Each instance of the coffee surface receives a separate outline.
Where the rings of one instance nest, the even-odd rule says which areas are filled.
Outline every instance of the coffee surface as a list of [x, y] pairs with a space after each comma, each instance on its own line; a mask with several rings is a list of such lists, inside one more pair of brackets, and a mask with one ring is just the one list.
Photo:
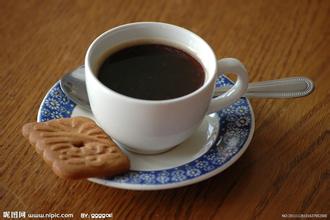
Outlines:
[[171, 99], [183, 96], [193, 92], [203, 85], [205, 76], [202, 65], [193, 57], [184, 51], [170, 46], [159, 44], [141, 44], [124, 48], [107, 56], [100, 66], [97, 75], [98, 79], [109, 88], [121, 94], [135, 98], [149, 100], [162, 100]]

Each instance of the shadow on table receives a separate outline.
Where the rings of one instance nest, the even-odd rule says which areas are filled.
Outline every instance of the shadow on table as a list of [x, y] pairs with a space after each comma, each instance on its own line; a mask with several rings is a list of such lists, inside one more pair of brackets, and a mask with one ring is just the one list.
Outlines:
[[[251, 155], [252, 152], [248, 149], [242, 157], [234, 164], [226, 170], [219, 174], [205, 181], [192, 185], [175, 189], [171, 189], [158, 191], [126, 191], [125, 196], [131, 197], [130, 203], [129, 207], [135, 207], [133, 208], [137, 215], [145, 216], [145, 213], [149, 213], [150, 216], [170, 216], [181, 217], [183, 218], [189, 216], [189, 212], [194, 212], [197, 216], [200, 209], [200, 218], [208, 212], [212, 216], [211, 212], [216, 212], [219, 207], [227, 200], [235, 201], [235, 197], [239, 197], [239, 191], [244, 187], [244, 183], [249, 177], [249, 171], [252, 160]], [[119, 210], [118, 216], [122, 212]]]

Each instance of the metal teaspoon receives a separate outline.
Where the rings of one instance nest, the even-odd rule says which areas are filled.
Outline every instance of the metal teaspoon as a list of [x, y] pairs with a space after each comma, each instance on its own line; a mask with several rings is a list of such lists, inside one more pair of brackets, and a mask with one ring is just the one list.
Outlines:
[[[305, 77], [300, 76], [296, 77], [284, 78], [281, 79], [249, 83], [247, 91], [243, 97], [256, 98], [290, 98], [301, 97], [309, 95], [314, 89], [314, 85], [312, 81]], [[85, 84], [85, 80], [84, 65], [83, 65], [70, 72], [63, 76], [60, 80], [60, 85], [64, 93], [73, 101], [81, 107], [86, 110], [91, 111], [86, 88]], [[224, 86], [226, 87], [215, 88], [214, 95], [218, 96], [227, 91], [231, 86]]]

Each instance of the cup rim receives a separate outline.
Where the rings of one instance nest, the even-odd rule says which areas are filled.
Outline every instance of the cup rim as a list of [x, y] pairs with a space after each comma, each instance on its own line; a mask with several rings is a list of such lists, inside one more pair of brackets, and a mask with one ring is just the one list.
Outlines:
[[[185, 28], [172, 24], [161, 22], [153, 22], [147, 21], [145, 22], [137, 22], [129, 23], [117, 26], [104, 32], [95, 39], [93, 41], [88, 48], [85, 57], [85, 75], [89, 74], [97, 84], [101, 87], [103, 91], [111, 95], [115, 95], [119, 97], [128, 101], [132, 101], [137, 103], [150, 104], [166, 104], [178, 102], [188, 99], [200, 93], [205, 89], [206, 89], [216, 76], [217, 68], [217, 60], [215, 54], [213, 50], [207, 42], [202, 38], [193, 32]], [[93, 72], [91, 68], [90, 58], [91, 52], [94, 48], [95, 44], [99, 41], [103, 39], [104, 37], [112, 32], [119, 30], [117, 29], [127, 28], [138, 25], [151, 25], [149, 24], [156, 25], [170, 26], [187, 32], [191, 34], [201, 41], [211, 52], [212, 57], [209, 59], [213, 60], [215, 68], [212, 72], [207, 73], [211, 75], [207, 79], [203, 84], [203, 85], [194, 91], [186, 95], [170, 99], [160, 100], [153, 100], [141, 99], [128, 96], [117, 92], [109, 88], [102, 83], [96, 76]], [[202, 62], [200, 63], [205, 66]], [[87, 81], [87, 77], [86, 78]]]

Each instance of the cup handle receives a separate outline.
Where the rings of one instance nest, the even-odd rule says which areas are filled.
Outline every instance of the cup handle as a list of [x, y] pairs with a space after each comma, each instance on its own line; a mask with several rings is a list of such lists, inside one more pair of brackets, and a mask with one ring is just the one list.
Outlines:
[[245, 92], [246, 92], [248, 85], [248, 74], [246, 69], [242, 63], [237, 59], [233, 58], [224, 58], [219, 60], [218, 61], [218, 76], [225, 73], [233, 73], [237, 75], [237, 80], [234, 85], [233, 87], [223, 94], [219, 96], [212, 99], [209, 106], [207, 113], [208, 114], [218, 111], [222, 108], [223, 108], [231, 104], [241, 97], [242, 97]]

